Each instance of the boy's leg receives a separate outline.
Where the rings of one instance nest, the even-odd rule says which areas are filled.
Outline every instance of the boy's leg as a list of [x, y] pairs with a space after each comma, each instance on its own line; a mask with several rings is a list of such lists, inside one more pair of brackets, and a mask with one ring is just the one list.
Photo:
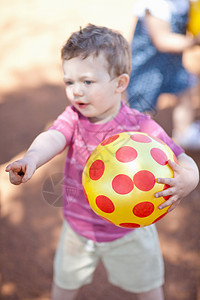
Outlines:
[[[53, 282], [52, 291], [52, 300], [74, 300], [78, 292], [78, 290], [65, 290], [61, 288], [60, 288], [54, 283]], [[161, 286], [160, 288], [158, 288], [148, 292], [142, 293], [137, 294], [137, 299], [140, 300], [164, 300], [163, 290]]]
[[148, 292], [141, 293], [137, 294], [137, 299], [140, 300], [164, 300], [164, 296], [162, 287], [158, 287], [160, 288], [157, 288]]
[[99, 256], [95, 251], [95, 247], [88, 247], [89, 241], [83, 237], [76, 234], [69, 226], [65, 220], [63, 226], [55, 256], [54, 263], [54, 268], [52, 294], [52, 300], [64, 300], [73, 299], [80, 287], [91, 282], [95, 270], [99, 260]]
[[77, 296], [78, 290], [66, 290], [59, 287], [54, 283], [53, 282], [52, 288], [51, 299], [54, 300], [71, 300], [75, 299], [76, 294]]
[[[146, 299], [163, 300], [162, 296], [162, 286], [164, 282], [164, 266], [155, 224], [142, 228], [135, 229], [134, 231], [126, 235], [120, 239], [109, 243], [106, 247], [106, 251], [104, 251], [99, 248], [100, 253], [102, 253], [102, 259], [105, 267], [108, 273], [108, 278], [111, 283], [122, 288], [123, 289], [138, 295], [141, 297], [144, 295], [144, 297], [138, 299]], [[158, 295], [157, 298], [154, 296]]]

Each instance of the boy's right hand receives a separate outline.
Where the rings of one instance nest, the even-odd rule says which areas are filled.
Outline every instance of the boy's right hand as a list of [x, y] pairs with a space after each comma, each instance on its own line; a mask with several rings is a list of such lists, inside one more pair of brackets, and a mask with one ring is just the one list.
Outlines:
[[15, 185], [19, 185], [19, 184], [27, 182], [32, 176], [34, 173], [36, 169], [36, 164], [35, 164], [31, 161], [28, 159], [23, 158], [23, 159], [16, 161], [10, 164], [6, 167], [5, 171], [10, 173], [9, 174], [10, 182]]

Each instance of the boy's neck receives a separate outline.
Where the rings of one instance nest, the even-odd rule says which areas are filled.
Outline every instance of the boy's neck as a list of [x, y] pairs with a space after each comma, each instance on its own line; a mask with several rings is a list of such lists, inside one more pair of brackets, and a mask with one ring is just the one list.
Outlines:
[[116, 113], [111, 115], [105, 116], [105, 118], [100, 117], [100, 119], [97, 115], [97, 117], [88, 118], [89, 121], [94, 124], [100, 124], [107, 123], [114, 119], [118, 114], [121, 108], [122, 102], [122, 100], [121, 100], [118, 105], [118, 108]]

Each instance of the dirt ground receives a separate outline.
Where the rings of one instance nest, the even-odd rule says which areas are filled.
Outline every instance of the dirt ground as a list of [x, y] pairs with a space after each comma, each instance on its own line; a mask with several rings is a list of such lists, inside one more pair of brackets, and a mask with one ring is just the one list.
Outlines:
[[[51, 1], [41, 0], [11, 0], [9, 1], [0, 1], [0, 33], [1, 37], [0, 58], [0, 83], [1, 87], [0, 108], [1, 184], [0, 271], [0, 300], [45, 300], [50, 299], [50, 291], [52, 276], [52, 263], [62, 223], [62, 213], [59, 204], [61, 193], [60, 175], [62, 171], [65, 153], [60, 155], [37, 171], [31, 181], [24, 185], [14, 186], [9, 183], [8, 176], [4, 171], [5, 167], [9, 162], [21, 157], [35, 136], [40, 132], [46, 129], [67, 104], [64, 92], [60, 60], [60, 48], [71, 32], [88, 23], [105, 25], [119, 30], [128, 38], [132, 21], [131, 10], [133, 0], [125, 0], [121, 6], [121, 0], [98, 1], [88, 0], [77, 0], [72, 1], [64, 0]], [[166, 282], [164, 287], [167, 300], [200, 300], [200, 200], [200, 185], [196, 190], [182, 202], [180, 206], [157, 224], [166, 270]], [[133, 295], [109, 284], [102, 263], [97, 269], [92, 283], [82, 288], [77, 296], [77, 300], [103, 300], [107, 299], [122, 300], [135, 299]], [[159, 111], [153, 116], [171, 135], [171, 113], [174, 103], [173, 97], [165, 97], [160, 98], [159, 105]], [[185, 56], [185, 63], [188, 69], [200, 74], [200, 50], [196, 48]], [[200, 168], [200, 152], [187, 152], [192, 156]], [[199, 107], [200, 95], [197, 93], [197, 119], [200, 119]]]

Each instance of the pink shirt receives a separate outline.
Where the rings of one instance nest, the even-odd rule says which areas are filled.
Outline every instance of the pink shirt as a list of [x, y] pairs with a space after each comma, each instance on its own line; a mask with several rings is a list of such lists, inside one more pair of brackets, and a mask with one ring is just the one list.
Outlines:
[[176, 156], [182, 153], [183, 149], [176, 145], [159, 125], [148, 116], [130, 108], [122, 102], [120, 111], [116, 117], [109, 122], [102, 124], [92, 124], [87, 118], [83, 116], [72, 106], [68, 106], [64, 112], [59, 116], [50, 129], [54, 129], [60, 131], [66, 138], [69, 149], [66, 159], [64, 172], [63, 189], [63, 210], [64, 216], [72, 228], [79, 234], [96, 242], [103, 242], [115, 240], [123, 236], [134, 229], [120, 228], [104, 220], [95, 214], [91, 209], [84, 195], [82, 184], [82, 172], [85, 164], [89, 156], [96, 146], [105, 139], [117, 133], [128, 131], [138, 131], [147, 133], [159, 138], [165, 142], [174, 152]]

